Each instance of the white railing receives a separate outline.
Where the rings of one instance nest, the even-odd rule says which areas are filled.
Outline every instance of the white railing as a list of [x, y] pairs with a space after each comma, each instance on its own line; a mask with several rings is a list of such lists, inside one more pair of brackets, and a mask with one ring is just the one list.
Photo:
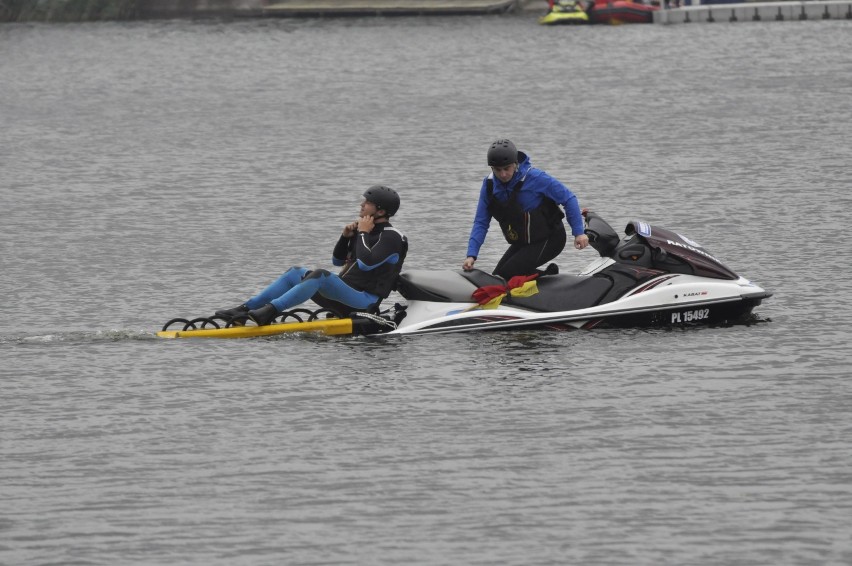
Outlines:
[[753, 21], [788, 21], [834, 19], [852, 20], [852, 0], [791, 0], [771, 2], [760, 2], [750, 1], [734, 4], [698, 4], [699, 0], [694, 0], [696, 4], [677, 7], [662, 7], [654, 16], [655, 23], [673, 24], [680, 23], [748, 22]]

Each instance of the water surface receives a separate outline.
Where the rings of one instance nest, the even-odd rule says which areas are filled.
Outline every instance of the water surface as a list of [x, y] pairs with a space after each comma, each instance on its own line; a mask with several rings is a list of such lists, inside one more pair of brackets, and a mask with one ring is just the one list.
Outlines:
[[[852, 562], [852, 463], [849, 368], [850, 255], [843, 236], [850, 220], [852, 60], [848, 21], [544, 29], [529, 15], [500, 17], [41, 25], [0, 25], [0, 194], [3, 393], [0, 397], [0, 562], [12, 564], [847, 564]], [[227, 342], [160, 341], [153, 334], [170, 317], [202, 315], [239, 302], [293, 264], [328, 267], [332, 245], [369, 184], [385, 183], [399, 190], [404, 202], [395, 224], [411, 238], [408, 268], [457, 268], [463, 258], [488, 144], [506, 135], [619, 229], [635, 217], [682, 232], [776, 295], [759, 307], [757, 325], [705, 329], [477, 333], [382, 340], [301, 336]], [[564, 272], [578, 271], [595, 253], [566, 250], [558, 260]], [[504, 248], [494, 228], [478, 264], [493, 267]]]

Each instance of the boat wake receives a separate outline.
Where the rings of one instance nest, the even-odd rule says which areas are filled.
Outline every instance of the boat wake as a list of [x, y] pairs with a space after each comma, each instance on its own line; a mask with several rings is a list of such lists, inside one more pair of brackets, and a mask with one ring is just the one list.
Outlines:
[[39, 345], [62, 344], [85, 344], [111, 342], [138, 341], [152, 341], [157, 339], [156, 333], [149, 331], [113, 329], [109, 330], [53, 332], [38, 334], [18, 334], [0, 335], [0, 345]]

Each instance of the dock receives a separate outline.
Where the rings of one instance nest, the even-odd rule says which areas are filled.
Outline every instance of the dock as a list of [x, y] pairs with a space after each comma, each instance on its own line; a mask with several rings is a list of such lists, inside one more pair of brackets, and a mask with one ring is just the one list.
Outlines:
[[264, 16], [293, 17], [314, 17], [333, 16], [337, 17], [356, 16], [407, 16], [430, 15], [438, 16], [496, 14], [512, 11], [522, 2], [514, 0], [370, 0], [279, 0], [263, 7], [262, 11]]
[[852, 0], [809, 0], [805, 1], [753, 2], [734, 4], [707, 4], [665, 9], [661, 9], [654, 14], [654, 23], [667, 24], [683, 24], [694, 23], [780, 21], [822, 20], [835, 19], [852, 20]]
[[[180, 0], [137, 0], [138, 19], [193, 17], [276, 17], [417, 16], [499, 15], [509, 13], [546, 14], [548, 7], [548, 0]], [[852, 20], [852, 0], [789, 0], [770, 2], [747, 1], [734, 4], [702, 4], [700, 0], [682, 0], [687, 5], [659, 9], [654, 14], [654, 24], [673, 24], [735, 22], [820, 20], [838, 19]]]
[[[427, 15], [442, 16], [500, 14], [515, 12], [525, 12], [545, 14], [547, 10], [547, 0], [268, 0], [258, 9], [259, 15], [267, 17], [335, 17], [358, 16], [418, 16]], [[654, 24], [676, 24], [730, 22], [786, 21], [841, 19], [852, 20], [852, 0], [787, 0], [772, 2], [747, 1], [742, 3], [701, 4], [699, 0], [685, 0], [693, 4], [679, 7], [664, 8], [654, 13]]]

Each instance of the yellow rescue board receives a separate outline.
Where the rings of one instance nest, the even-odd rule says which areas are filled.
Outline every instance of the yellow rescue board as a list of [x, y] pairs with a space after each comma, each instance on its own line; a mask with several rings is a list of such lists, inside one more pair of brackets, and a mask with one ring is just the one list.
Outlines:
[[189, 330], [164, 330], [157, 333], [158, 338], [245, 338], [269, 336], [287, 333], [304, 332], [313, 332], [328, 335], [344, 335], [353, 333], [353, 322], [351, 318], [344, 319], [333, 319], [305, 322], [280, 323], [263, 326], [248, 326], [224, 328], [212, 328]]

